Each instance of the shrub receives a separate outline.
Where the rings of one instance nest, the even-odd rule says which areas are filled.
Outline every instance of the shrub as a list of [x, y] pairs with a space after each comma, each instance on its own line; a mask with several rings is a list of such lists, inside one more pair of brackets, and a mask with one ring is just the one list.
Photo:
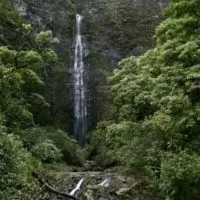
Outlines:
[[0, 191], [0, 199], [5, 200], [11, 200], [28, 199], [26, 200], [32, 199], [36, 199], [37, 196], [34, 196], [34, 194], [37, 195], [39, 190], [37, 188], [34, 181], [31, 176], [31, 172], [33, 169], [32, 157], [30, 153], [28, 153], [26, 149], [24, 149], [22, 144], [14, 135], [1, 132], [0, 135]]
[[20, 135], [24, 142], [25, 147], [29, 149], [29, 150], [36, 146], [38, 150], [38, 145], [41, 146], [41, 144], [48, 140], [49, 140], [53, 141], [54, 147], [60, 150], [60, 152], [63, 156], [62, 155], [63, 160], [67, 162], [67, 164], [80, 165], [82, 164], [83, 160], [83, 153], [76, 140], [70, 137], [69, 137], [67, 133], [62, 131], [62, 130], [46, 127], [35, 127], [27, 129], [17, 134], [19, 134]]
[[61, 160], [62, 156], [62, 155], [60, 151], [51, 140], [47, 140], [45, 141], [44, 141], [35, 145], [31, 150], [32, 154], [36, 157], [40, 159], [42, 161], [48, 163], [50, 163]]
[[195, 200], [199, 199], [200, 195], [199, 184], [200, 186], [200, 156], [194, 155], [196, 154], [190, 155], [184, 151], [177, 154], [167, 153], [163, 158], [161, 166], [161, 170], [159, 184], [159, 188], [161, 192], [161, 196], [163, 199], [174, 200], [174, 199], [179, 200], [183, 200], [181, 199], [188, 200]]
[[55, 130], [56, 129], [48, 129], [47, 133], [47, 137], [52, 140], [53, 140], [56, 146], [60, 149], [62, 154], [63, 154], [63, 159], [68, 163], [66, 164], [78, 165], [82, 165], [83, 161], [83, 152], [80, 147], [77, 141], [74, 139], [68, 136], [68, 134], [59, 129]]

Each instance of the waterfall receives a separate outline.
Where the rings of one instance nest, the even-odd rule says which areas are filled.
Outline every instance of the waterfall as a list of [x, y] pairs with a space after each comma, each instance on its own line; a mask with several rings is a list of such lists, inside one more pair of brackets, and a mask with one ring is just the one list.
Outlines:
[[75, 48], [74, 69], [74, 93], [75, 91], [74, 98], [74, 105], [75, 131], [75, 135], [77, 139], [81, 145], [84, 145], [86, 132], [87, 132], [87, 112], [86, 91], [86, 87], [84, 81], [84, 64], [83, 60], [84, 52], [82, 37], [81, 32], [82, 16], [78, 14], [76, 16], [76, 43]]

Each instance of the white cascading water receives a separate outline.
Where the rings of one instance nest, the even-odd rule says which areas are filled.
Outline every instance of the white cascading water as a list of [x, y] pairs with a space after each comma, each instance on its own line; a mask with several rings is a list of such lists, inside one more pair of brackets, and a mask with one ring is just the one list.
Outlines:
[[83, 59], [84, 51], [82, 37], [81, 32], [82, 16], [78, 14], [76, 16], [76, 26], [77, 30], [76, 37], [75, 54], [74, 63], [74, 87], [75, 91], [74, 98], [74, 107], [75, 127], [75, 134], [77, 139], [81, 145], [84, 145], [86, 132], [87, 132], [87, 111], [86, 92], [86, 88], [84, 82], [84, 64]]

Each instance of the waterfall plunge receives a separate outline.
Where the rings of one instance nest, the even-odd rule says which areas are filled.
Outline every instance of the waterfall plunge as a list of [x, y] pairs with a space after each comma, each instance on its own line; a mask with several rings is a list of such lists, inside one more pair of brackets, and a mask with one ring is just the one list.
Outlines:
[[74, 62], [74, 88], [75, 92], [74, 99], [74, 107], [75, 127], [75, 134], [77, 139], [82, 146], [84, 145], [86, 132], [87, 132], [87, 111], [86, 92], [86, 88], [84, 82], [84, 64], [83, 59], [84, 51], [82, 38], [81, 33], [82, 16], [78, 14], [76, 16], [76, 27], [77, 31], [76, 36], [75, 55]]

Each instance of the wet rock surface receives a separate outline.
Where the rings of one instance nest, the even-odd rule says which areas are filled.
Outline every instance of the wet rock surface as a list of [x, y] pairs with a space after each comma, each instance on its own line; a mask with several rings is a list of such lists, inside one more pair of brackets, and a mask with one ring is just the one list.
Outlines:
[[[51, 30], [55, 36], [59, 38], [60, 44], [55, 47], [60, 59], [60, 64], [56, 68], [51, 78], [48, 79], [48, 87], [51, 98], [52, 116], [52, 123], [73, 134], [74, 130], [73, 103], [74, 97], [73, 76], [73, 71], [76, 27], [75, 18], [77, 11], [83, 16], [83, 36], [86, 47], [84, 58], [85, 68], [86, 73], [84, 77], [87, 89], [88, 127], [89, 132], [93, 129], [98, 121], [108, 119], [113, 113], [107, 100], [109, 95], [106, 78], [112, 73], [113, 69], [117, 67], [118, 61], [129, 56], [138, 56], [154, 46], [153, 36], [155, 31], [155, 27], [159, 24], [162, 19], [162, 13], [169, 0], [80, 0], [82, 1], [71, 0], [10, 0], [18, 11], [26, 21], [34, 24], [35, 30]], [[55, 94], [51, 94], [53, 89]]]
[[[50, 183], [55, 185], [56, 182], [56, 187], [61, 191], [65, 192], [70, 193], [71, 190], [75, 188], [79, 181], [83, 178], [83, 182], [80, 188], [75, 194], [76, 198], [80, 200], [113, 200], [122, 199], [126, 197], [128, 198], [129, 196], [133, 191], [137, 185], [135, 180], [132, 177], [124, 176], [115, 173], [97, 172], [90, 171], [86, 172], [62, 172], [54, 174], [54, 173], [49, 174], [48, 177], [51, 180]], [[109, 183], [104, 185], [101, 184], [109, 177]]]

